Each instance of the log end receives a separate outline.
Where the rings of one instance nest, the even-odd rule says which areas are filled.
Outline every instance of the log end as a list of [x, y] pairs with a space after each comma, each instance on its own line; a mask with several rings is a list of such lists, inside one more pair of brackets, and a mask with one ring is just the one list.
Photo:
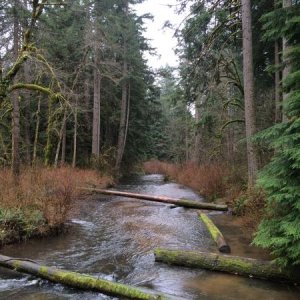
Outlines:
[[227, 245], [221, 245], [218, 249], [220, 252], [225, 253], [231, 253], [231, 249], [229, 245], [225, 244]]

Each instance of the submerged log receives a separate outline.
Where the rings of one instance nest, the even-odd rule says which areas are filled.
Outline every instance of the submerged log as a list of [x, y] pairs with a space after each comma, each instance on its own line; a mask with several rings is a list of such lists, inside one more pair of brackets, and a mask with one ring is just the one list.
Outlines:
[[248, 258], [218, 254], [195, 251], [188, 251], [164, 249], [156, 249], [154, 253], [155, 255], [155, 261], [162, 262], [173, 265], [195, 268], [205, 269], [235, 274], [245, 276], [267, 279], [283, 280], [300, 283], [300, 274], [280, 268], [274, 262]]
[[213, 239], [216, 243], [220, 252], [226, 253], [230, 253], [231, 251], [230, 247], [227, 243], [223, 235], [213, 222], [207, 215], [203, 213], [199, 213], [199, 216], [200, 218], [206, 226], [211, 235]]
[[227, 205], [199, 202], [191, 200], [183, 199], [178, 199], [162, 196], [157, 196], [142, 194], [133, 193], [117, 191], [101, 189], [91, 188], [83, 188], [82, 186], [81, 190], [109, 195], [121, 196], [126, 197], [141, 199], [145, 200], [170, 204], [187, 208], [212, 210], [227, 211], [228, 209]]
[[17, 259], [1, 255], [0, 256], [0, 266], [33, 275], [56, 283], [60, 283], [71, 287], [89, 290], [97, 291], [107, 295], [115, 296], [130, 299], [150, 300], [161, 299], [168, 299], [162, 295], [149, 294], [137, 288], [128, 285], [117, 283], [87, 275], [78, 273], [40, 265], [32, 261], [24, 259]]

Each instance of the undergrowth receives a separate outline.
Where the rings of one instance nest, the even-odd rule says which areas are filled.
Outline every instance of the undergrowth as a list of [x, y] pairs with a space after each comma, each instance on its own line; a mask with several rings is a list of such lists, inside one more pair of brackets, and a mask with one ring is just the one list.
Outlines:
[[242, 217], [242, 225], [247, 228], [253, 233], [256, 231], [265, 213], [266, 200], [266, 196], [264, 191], [260, 188], [252, 188], [252, 189], [245, 191], [240, 192], [240, 194], [234, 198], [231, 205], [233, 210], [233, 214], [238, 215], [236, 216]]
[[164, 174], [167, 178], [190, 187], [209, 200], [214, 200], [218, 198], [225, 197], [227, 188], [228, 181], [230, 180], [230, 171], [228, 167], [224, 165], [220, 164], [216, 164], [198, 165], [194, 163], [190, 162], [184, 164], [178, 165], [170, 163], [157, 161], [158, 160], [151, 160], [144, 163], [144, 169], [146, 173], [157, 173]]
[[53, 230], [57, 230], [62, 227], [67, 218], [69, 212], [74, 199], [78, 197], [80, 192], [77, 188], [78, 186], [95, 185], [106, 185], [113, 180], [110, 178], [101, 176], [96, 171], [75, 169], [64, 167], [55, 169], [35, 167], [24, 170], [21, 174], [17, 184], [14, 180], [10, 170], [0, 170], [0, 242], [5, 243], [25, 239], [35, 235], [43, 235], [48, 233]]
[[227, 165], [218, 163], [197, 165], [191, 162], [178, 165], [171, 163], [155, 160], [151, 160], [144, 163], [144, 171], [147, 173], [156, 173], [163, 174], [167, 180], [170, 179], [186, 186], [190, 187], [204, 197], [209, 201], [218, 200], [229, 205], [234, 215], [241, 217], [241, 222], [245, 229], [253, 233], [262, 219], [265, 207], [265, 194], [262, 189], [257, 189], [247, 190], [246, 170], [239, 166], [239, 168], [234, 168]]

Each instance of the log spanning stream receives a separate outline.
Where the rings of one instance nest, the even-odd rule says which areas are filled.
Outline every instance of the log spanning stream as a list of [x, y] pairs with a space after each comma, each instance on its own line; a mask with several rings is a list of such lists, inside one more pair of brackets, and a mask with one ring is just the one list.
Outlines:
[[[300, 289], [293, 286], [250, 278], [246, 278], [202, 270], [174, 267], [154, 262], [153, 248], [162, 247], [178, 249], [218, 252], [218, 251], [205, 226], [199, 219], [196, 211], [159, 203], [140, 201], [122, 197], [93, 195], [90, 199], [80, 202], [74, 215], [68, 224], [68, 231], [58, 236], [40, 240], [31, 240], [18, 245], [10, 245], [1, 249], [1, 254], [14, 257], [31, 259], [46, 265], [88, 274], [114, 281], [152, 290], [158, 293], [162, 293], [182, 299], [281, 299], [300, 299]], [[93, 292], [85, 292], [49, 282], [45, 280], [0, 268], [0, 299], [28, 299], [32, 300], [75, 299], [118, 299]], [[131, 192], [190, 199], [200, 201], [200, 197], [187, 188], [174, 183], [164, 183], [161, 175], [148, 175], [129, 178], [115, 188]], [[263, 256], [259, 251], [248, 246], [240, 229], [230, 223], [230, 217], [226, 217], [226, 225], [221, 229], [228, 239], [233, 255], [238, 255], [259, 258]], [[220, 212], [215, 212], [215, 219], [220, 220], [224, 219]]]

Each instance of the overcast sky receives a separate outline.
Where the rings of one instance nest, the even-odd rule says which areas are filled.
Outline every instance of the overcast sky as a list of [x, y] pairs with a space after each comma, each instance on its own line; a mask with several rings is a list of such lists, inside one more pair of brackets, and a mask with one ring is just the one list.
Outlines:
[[[151, 13], [154, 17], [154, 21], [147, 20], [146, 23], [147, 30], [144, 34], [146, 38], [153, 40], [150, 42], [152, 47], [157, 48], [157, 52], [159, 56], [154, 56], [146, 55], [148, 62], [149, 66], [153, 68], [158, 68], [167, 64], [171, 66], [177, 66], [178, 63], [176, 55], [173, 53], [176, 47], [177, 41], [175, 37], [173, 37], [174, 31], [170, 29], [162, 29], [163, 25], [167, 20], [174, 24], [176, 28], [181, 22], [184, 16], [179, 16], [174, 12], [176, 3], [176, 0], [147, 0], [140, 4], [135, 5], [134, 8], [138, 16], [147, 13]], [[168, 7], [168, 5], [172, 5], [172, 8]]]

